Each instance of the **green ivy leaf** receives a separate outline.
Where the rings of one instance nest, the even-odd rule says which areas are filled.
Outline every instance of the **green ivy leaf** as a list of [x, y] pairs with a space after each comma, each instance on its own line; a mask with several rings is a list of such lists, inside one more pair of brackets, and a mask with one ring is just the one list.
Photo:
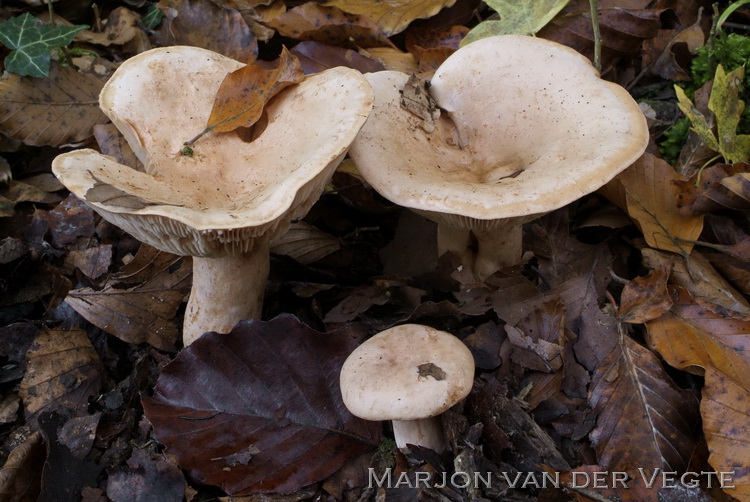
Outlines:
[[570, 0], [527, 0], [523, 1], [513, 0], [486, 0], [487, 5], [499, 14], [501, 20], [487, 20], [480, 23], [468, 33], [466, 37], [461, 41], [461, 46], [486, 37], [500, 35], [512, 34], [533, 35], [547, 24], [568, 4]]
[[68, 26], [56, 25], [52, 26], [44, 24], [38, 19], [28, 13], [24, 13], [23, 15], [9, 19], [8, 21], [0, 24], [0, 42], [13, 51], [5, 58], [5, 70], [24, 76], [45, 77], [49, 74], [50, 60], [50, 53], [52, 49], [62, 47], [69, 44], [77, 33], [89, 27], [85, 25]]

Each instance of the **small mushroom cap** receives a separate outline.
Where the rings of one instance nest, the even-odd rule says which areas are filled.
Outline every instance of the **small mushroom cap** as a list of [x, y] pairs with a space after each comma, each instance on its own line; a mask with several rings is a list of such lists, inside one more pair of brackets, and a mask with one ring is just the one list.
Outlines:
[[341, 368], [340, 385], [344, 403], [353, 415], [369, 420], [414, 420], [436, 416], [448, 409], [466, 396], [472, 388], [475, 364], [471, 352], [459, 339], [448, 333], [426, 326], [414, 324], [405, 324], [388, 329], [370, 338], [351, 353]]
[[175, 46], [146, 51], [124, 62], [104, 87], [100, 95], [100, 106], [122, 133], [145, 167], [144, 173], [91, 150], [78, 150], [56, 157], [52, 170], [71, 191], [95, 208], [103, 217], [153, 246], [175, 253], [209, 257], [248, 251], [256, 238], [269, 239], [285, 230], [293, 219], [303, 216], [315, 202], [368, 115], [372, 105], [372, 90], [358, 71], [341, 67], [321, 72], [281, 91], [265, 108], [266, 125], [251, 141], [241, 130], [223, 133], [209, 132], [193, 145], [193, 156], [180, 155], [184, 142], [199, 134], [207, 124], [217, 90], [226, 75], [243, 64], [208, 50], [193, 47]]
[[601, 187], [638, 158], [645, 150], [649, 137], [645, 118], [633, 98], [620, 86], [603, 80], [587, 59], [575, 51], [557, 43], [533, 37], [509, 35], [481, 39], [458, 50], [437, 69], [428, 91], [443, 112], [430, 133], [419, 116], [401, 106], [402, 94], [408, 75], [390, 70], [365, 75], [375, 91], [375, 106], [349, 153], [361, 174], [377, 191], [394, 203], [417, 210], [456, 215], [483, 220], [543, 214], [565, 205]]

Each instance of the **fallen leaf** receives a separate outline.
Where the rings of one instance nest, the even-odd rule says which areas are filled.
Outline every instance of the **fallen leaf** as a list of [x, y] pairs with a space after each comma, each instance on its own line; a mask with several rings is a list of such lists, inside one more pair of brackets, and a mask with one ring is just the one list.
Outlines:
[[268, 24], [274, 28], [282, 35], [304, 41], [315, 41], [352, 49], [378, 47], [393, 47], [392, 43], [382, 31], [379, 26], [368, 17], [360, 14], [347, 12], [328, 3], [324, 5], [313, 2], [307, 2], [279, 15]]
[[[703, 219], [701, 215], [685, 216], [679, 210], [673, 181], [681, 178], [667, 162], [647, 153], [632, 165], [611, 181], [602, 190], [603, 194], [626, 211], [640, 229], [649, 246], [662, 250], [673, 252], [687, 256], [693, 248], [691, 241], [695, 241], [702, 231]], [[619, 195], [624, 190], [624, 203]]]
[[[622, 59], [623, 56], [633, 56], [639, 53], [644, 40], [655, 37], [662, 25], [661, 16], [665, 9], [646, 9], [647, 2], [641, 2], [634, 8], [624, 7], [621, 1], [612, 1], [600, 0], [598, 4], [598, 13], [602, 43], [602, 65], [605, 70], [616, 60]], [[589, 0], [572, 0], [565, 8], [538, 32], [537, 36], [564, 44], [593, 59], [594, 41]]]
[[335, 6], [346, 12], [363, 15], [374, 21], [382, 30], [388, 36], [399, 33], [405, 29], [410, 23], [416, 19], [432, 17], [442, 9], [453, 5], [457, 0], [390, 0], [386, 2], [379, 0], [331, 0], [326, 3], [327, 6]]
[[115, 124], [106, 124], [96, 125], [92, 128], [94, 136], [100, 149], [103, 154], [114, 158], [118, 163], [140, 172], [145, 172], [145, 168], [128, 144], [121, 132], [120, 134]]
[[0, 132], [31, 146], [61, 146], [66, 144], [79, 142], [91, 135], [91, 129], [93, 125], [109, 121], [99, 109], [98, 95], [104, 83], [102, 79], [94, 74], [78, 72], [70, 67], [61, 67], [56, 64], [51, 67], [48, 77], [43, 79], [24, 77], [14, 74], [6, 74], [0, 81]]
[[85, 203], [74, 195], [70, 194], [67, 198], [46, 214], [46, 217], [53, 244], [59, 248], [75, 242], [79, 238], [89, 238], [94, 235], [95, 227], [94, 214], [92, 209]]
[[114, 502], [150, 502], [154, 501], [167, 502], [182, 502], [185, 495], [186, 483], [181, 471], [178, 467], [168, 462], [163, 456], [150, 455], [144, 450], [137, 448], [133, 448], [131, 457], [127, 462], [127, 467], [123, 466], [110, 473], [107, 479], [107, 497]]
[[698, 423], [698, 401], [688, 392], [678, 388], [671, 380], [654, 354], [627, 336], [623, 336], [620, 342], [595, 370], [589, 395], [589, 403], [598, 416], [596, 426], [589, 436], [596, 450], [599, 464], [610, 470], [629, 472], [633, 478], [639, 467], [644, 468], [683, 472], [688, 466], [695, 447], [694, 430]]
[[292, 224], [287, 232], [271, 241], [270, 245], [272, 253], [287, 256], [304, 265], [311, 264], [340, 249], [340, 244], [338, 239], [310, 224], [301, 221]]
[[22, 380], [19, 394], [23, 401], [27, 422], [35, 421], [41, 413], [53, 410], [76, 416], [88, 414], [88, 400], [98, 394], [103, 372], [103, 366], [99, 357], [84, 331], [77, 329], [72, 330], [56, 329], [43, 329], [37, 335], [26, 356], [26, 371]]
[[750, 393], [747, 384], [743, 385], [713, 368], [706, 368], [705, 385], [702, 391], [701, 410], [704, 431], [710, 452], [709, 463], [718, 472], [733, 472], [730, 483], [735, 488], [724, 488], [725, 493], [743, 502], [750, 502], [750, 441]]
[[671, 254], [643, 248], [642, 252], [644, 264], [649, 268], [671, 267], [670, 282], [686, 289], [692, 297], [743, 314], [750, 314], [750, 306], [745, 298], [715, 270], [700, 252], [694, 250], [687, 259]]
[[76, 40], [104, 46], [117, 45], [123, 45], [131, 41], [138, 33], [140, 29], [141, 20], [141, 16], [135, 12], [125, 7], [118, 7], [111, 12], [107, 18], [104, 30], [101, 32], [95, 32], [87, 30], [79, 32], [76, 36]]
[[39, 426], [44, 437], [47, 450], [47, 455], [42, 473], [42, 480], [41, 493], [39, 499], [51, 502], [69, 502], [73, 493], [77, 499], [84, 487], [91, 487], [96, 486], [98, 476], [102, 470], [100, 466], [90, 461], [76, 458], [65, 445], [59, 441], [57, 429], [63, 420], [63, 416], [53, 411], [52, 413], [43, 413], [39, 418]]
[[93, 279], [97, 279], [108, 271], [112, 258], [112, 244], [106, 244], [98, 246], [86, 248], [85, 250], [73, 250], [67, 255], [67, 259], [88, 278]]
[[21, 15], [0, 24], [0, 42], [13, 51], [4, 60], [5, 70], [22, 76], [47, 77], [50, 69], [51, 55], [51, 50], [68, 45], [77, 33], [88, 28], [86, 25], [82, 25], [69, 27], [60, 25], [46, 25], [26, 11]]
[[29, 502], [38, 500], [38, 495], [40, 488], [40, 474], [35, 468], [44, 462], [45, 451], [40, 432], [35, 432], [24, 442], [12, 450], [0, 470], [0, 498], [5, 501], [14, 501]]
[[688, 81], [692, 79], [689, 73], [689, 63], [699, 47], [703, 46], [705, 42], [705, 35], [701, 26], [701, 19], [697, 19], [695, 23], [683, 29], [675, 30], [661, 30], [656, 37], [644, 41], [643, 65], [645, 72], [651, 75], [657, 75], [665, 80], [680, 81]]
[[299, 61], [306, 75], [316, 73], [337, 66], [344, 66], [356, 69], [363, 73], [381, 71], [384, 69], [382, 64], [353, 50], [347, 49], [313, 41], [303, 41], [293, 47], [290, 51]]
[[522, 2], [507, 0], [485, 0], [486, 4], [500, 16], [500, 20], [485, 20], [472, 29], [461, 42], [462, 46], [485, 37], [511, 34], [526, 35], [534, 35], [549, 22], [568, 4], [571, 0], [529, 0]]
[[219, 2], [196, 0], [160, 0], [157, 6], [165, 15], [159, 32], [162, 46], [179, 45], [196, 46], [214, 51], [236, 60], [248, 63], [253, 62], [257, 56], [258, 48], [256, 39], [240, 12], [235, 9], [223, 6]]
[[672, 302], [667, 290], [667, 280], [669, 276], [669, 268], [655, 268], [643, 277], [638, 277], [628, 282], [623, 289], [617, 316], [624, 322], [639, 324], [657, 318], [670, 309]]
[[265, 106], [277, 94], [285, 88], [298, 83], [304, 79], [304, 73], [301, 68], [298, 60], [283, 47], [281, 55], [273, 68], [267, 69], [255, 64], [249, 64], [226, 75], [218, 90], [206, 128], [199, 136], [185, 144], [191, 144], [199, 137], [208, 131], [229, 132], [241, 127], [249, 128], [259, 120]]
[[329, 476], [351, 459], [377, 446], [379, 423], [359, 420], [350, 415], [341, 401], [338, 376], [341, 365], [356, 343], [345, 333], [317, 333], [287, 314], [266, 322], [254, 320], [240, 322], [229, 334], [207, 333], [183, 350], [162, 371], [152, 397], [143, 397], [144, 412], [154, 427], [154, 434], [179, 460], [180, 466], [199, 482], [219, 486], [228, 493], [235, 496], [259, 492], [290, 493]]
[[702, 374], [707, 367], [715, 368], [747, 388], [750, 388], [750, 320], [725, 312], [717, 313], [696, 302], [682, 287], [670, 286], [669, 290], [673, 300], [673, 306], [669, 313], [646, 323], [648, 345], [673, 367]]
[[107, 282], [101, 290], [89, 288], [81, 288], [70, 291], [65, 301], [87, 320], [101, 329], [129, 343], [148, 343], [161, 350], [173, 351], [179, 335], [178, 328], [179, 321], [176, 317], [177, 311], [189, 291], [190, 264], [188, 260], [181, 261], [174, 256], [170, 264], [179, 267], [163, 266], [141, 284], [127, 289], [120, 288], [116, 277]]

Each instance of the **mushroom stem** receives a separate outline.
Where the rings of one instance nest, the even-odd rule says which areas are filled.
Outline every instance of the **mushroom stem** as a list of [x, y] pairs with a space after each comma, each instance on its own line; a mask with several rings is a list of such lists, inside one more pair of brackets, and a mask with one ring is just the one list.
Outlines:
[[501, 220], [496, 227], [488, 230], [474, 230], [474, 234], [477, 239], [477, 253], [474, 265], [474, 272], [479, 279], [484, 280], [499, 270], [520, 263], [522, 258], [522, 251], [523, 231], [522, 222], [515, 218], [511, 218], [507, 220]]
[[437, 238], [438, 256], [442, 256], [445, 252], [451, 252], [459, 258], [464, 266], [473, 270], [474, 257], [471, 248], [472, 239], [470, 230], [443, 222], [438, 222], [437, 233]]
[[193, 257], [193, 281], [183, 326], [183, 342], [186, 347], [206, 331], [228, 333], [239, 320], [261, 317], [264, 292], [269, 272], [270, 260], [268, 243], [259, 240], [248, 253], [214, 258]]
[[395, 440], [398, 448], [404, 448], [408, 444], [412, 444], [428, 448], [440, 453], [444, 452], [447, 448], [447, 446], [441, 422], [439, 416], [413, 420], [392, 420], [392, 426]]

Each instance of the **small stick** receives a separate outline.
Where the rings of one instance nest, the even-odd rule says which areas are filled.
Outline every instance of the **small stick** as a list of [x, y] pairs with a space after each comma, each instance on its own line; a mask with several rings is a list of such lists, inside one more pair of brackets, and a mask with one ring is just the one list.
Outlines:
[[602, 39], [599, 25], [598, 14], [598, 0], [589, 0], [592, 21], [592, 25], [594, 40], [594, 66], [600, 73], [602, 68], [601, 61], [601, 55]]

